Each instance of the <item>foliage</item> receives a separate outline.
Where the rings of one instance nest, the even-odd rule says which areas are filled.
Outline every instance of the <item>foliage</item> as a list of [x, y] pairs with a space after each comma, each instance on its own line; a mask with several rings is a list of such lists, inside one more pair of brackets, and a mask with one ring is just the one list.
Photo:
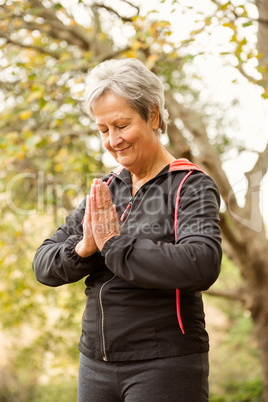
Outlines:
[[[31, 401], [38, 400], [57, 400], [63, 384], [70, 384], [70, 392], [59, 400], [74, 400], [79, 355], [77, 345], [81, 329], [80, 323], [85, 301], [83, 281], [62, 288], [50, 289], [36, 282], [31, 267], [34, 252], [41, 242], [55, 230], [55, 226], [61, 224], [64, 216], [74, 208], [89, 188], [91, 178], [106, 170], [102, 160], [102, 152], [94, 125], [89, 120], [83, 108], [83, 97], [85, 78], [88, 69], [99, 63], [102, 59], [120, 55], [126, 57], [142, 57], [149, 68], [154, 68], [156, 62], [162, 58], [159, 67], [165, 74], [176, 67], [176, 51], [172, 56], [172, 43], [169, 39], [171, 29], [166, 21], [150, 22], [149, 18], [135, 15], [126, 22], [111, 12], [112, 21], [122, 30], [127, 26], [132, 29], [127, 45], [118, 53], [118, 46], [109, 34], [109, 28], [103, 29], [105, 8], [88, 7], [80, 2], [89, 17], [89, 23], [82, 26], [61, 3], [48, 1], [44, 4], [38, 1], [1, 1], [0, 15], [1, 95], [3, 99], [0, 122], [1, 172], [0, 182], [2, 194], [0, 200], [3, 213], [1, 219], [1, 267], [3, 272], [0, 290], [1, 303], [0, 310], [2, 320], [1, 331], [5, 339], [9, 333], [9, 340], [1, 368], [6, 374], [1, 385], [1, 400]], [[170, 68], [166, 70], [164, 46], [169, 41]]]
[[225, 396], [216, 396], [213, 394], [210, 395], [210, 402], [235, 402], [239, 401], [248, 402], [263, 402], [262, 395], [262, 384], [261, 380], [254, 380], [248, 383], [242, 382], [231, 382], [226, 386], [225, 391]]
[[[86, 20], [80, 23], [81, 14], [76, 16], [71, 7], [65, 7], [57, 1], [24, 0], [0, 0], [0, 98], [1, 102], [0, 111], [0, 163], [1, 247], [1, 271], [0, 298], [1, 332], [8, 343], [2, 363], [1, 373], [6, 373], [0, 384], [0, 399], [4, 401], [56, 401], [62, 393], [62, 382], [65, 393], [60, 400], [74, 400], [78, 361], [77, 343], [81, 328], [80, 322], [85, 300], [83, 281], [64, 287], [51, 289], [37, 283], [32, 273], [31, 264], [34, 252], [41, 242], [52, 233], [88, 190], [92, 177], [106, 171], [101, 146], [93, 123], [89, 121], [83, 106], [83, 98], [87, 71], [101, 61], [114, 57], [137, 57], [160, 76], [171, 93], [179, 92], [182, 98], [181, 103], [204, 111], [206, 105], [199, 105], [199, 91], [193, 83], [200, 80], [198, 76], [189, 73], [189, 67], [200, 52], [199, 35], [210, 34], [213, 26], [221, 24], [223, 28], [232, 32], [230, 47], [223, 54], [236, 56], [236, 66], [242, 69], [243, 63], [258, 55], [248, 44], [235, 20], [225, 18], [228, 13], [233, 16], [242, 10], [241, 18], [247, 18], [245, 6], [234, 7], [230, 1], [216, 6], [217, 10], [209, 15], [199, 12], [196, 27], [186, 40], [174, 41], [170, 23], [153, 11], [142, 17], [135, 6], [129, 7], [129, 16], [122, 16], [117, 10], [102, 4], [81, 1], [77, 4]], [[229, 318], [233, 323], [232, 338], [227, 346], [233, 350], [242, 342], [244, 346], [250, 341], [251, 329], [248, 318], [242, 317], [242, 309]], [[223, 135], [214, 140], [218, 153], [222, 155], [234, 145]], [[171, 11], [181, 2], [166, 2]], [[256, 379], [249, 379], [246, 393], [250, 394], [250, 386]], [[236, 392], [237, 388], [230, 380], [230, 392]], [[224, 124], [219, 117], [217, 129]], [[182, 12], [187, 12], [188, 7], [184, 6]], [[207, 113], [207, 121], [213, 118]], [[119, 4], [130, 3], [122, 0]]]
[[[204, 294], [204, 298], [205, 306], [212, 304], [218, 315], [218, 319], [215, 314], [207, 317], [208, 328], [211, 342], [210, 357], [210, 400], [214, 402], [261, 401], [263, 388], [261, 376], [261, 368], [256, 341], [253, 335], [253, 323], [251, 318], [249, 312], [244, 310], [240, 302], [221, 298], [213, 298], [209, 295]], [[225, 290], [224, 289], [234, 290], [243, 286], [243, 281], [238, 270], [228, 258], [224, 256], [222, 264], [222, 272], [213, 289]], [[241, 367], [243, 367], [243, 374], [241, 377]], [[221, 322], [218, 320], [222, 316]]]

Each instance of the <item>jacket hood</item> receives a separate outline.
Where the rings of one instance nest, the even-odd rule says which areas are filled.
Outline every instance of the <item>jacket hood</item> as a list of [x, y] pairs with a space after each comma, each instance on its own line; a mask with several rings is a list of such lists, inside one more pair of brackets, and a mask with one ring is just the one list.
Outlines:
[[169, 167], [169, 171], [187, 170], [197, 170], [202, 172], [205, 173], [199, 166], [189, 161], [188, 159], [184, 158], [180, 158], [171, 163]]

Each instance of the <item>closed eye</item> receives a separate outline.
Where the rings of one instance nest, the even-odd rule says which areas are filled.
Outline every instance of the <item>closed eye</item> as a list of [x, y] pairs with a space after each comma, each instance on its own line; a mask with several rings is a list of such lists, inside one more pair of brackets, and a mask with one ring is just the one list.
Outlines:
[[[99, 130], [101, 134], [104, 134], [108, 132], [109, 131], [108, 127], [106, 130]], [[116, 127], [120, 130], [123, 129], [127, 127], [127, 125], [123, 125], [125, 126], [118, 126]]]

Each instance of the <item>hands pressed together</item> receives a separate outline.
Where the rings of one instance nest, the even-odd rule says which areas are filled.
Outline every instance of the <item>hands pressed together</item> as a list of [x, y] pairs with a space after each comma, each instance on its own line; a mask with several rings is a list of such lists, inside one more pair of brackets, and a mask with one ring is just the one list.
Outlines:
[[120, 228], [118, 216], [115, 207], [112, 202], [108, 185], [100, 179], [94, 179], [91, 189], [91, 194], [87, 196], [87, 200], [85, 214], [83, 222], [83, 238], [77, 245], [75, 249], [76, 253], [82, 257], [87, 257], [99, 250], [101, 251], [105, 243], [111, 238], [120, 234]]

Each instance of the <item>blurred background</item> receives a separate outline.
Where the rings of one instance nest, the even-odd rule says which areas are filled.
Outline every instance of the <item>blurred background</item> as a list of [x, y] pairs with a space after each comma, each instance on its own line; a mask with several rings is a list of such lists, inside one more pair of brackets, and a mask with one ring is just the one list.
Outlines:
[[210, 401], [268, 401], [268, 243], [266, 233], [268, 218], [267, 142], [268, 110], [268, 2], [263, 0], [156, 0], [152, 1], [102, 0], [0, 0], [0, 272], [0, 401], [72, 402], [76, 400], [77, 378], [79, 354], [77, 346], [81, 329], [81, 319], [85, 303], [84, 281], [57, 288], [48, 288], [35, 281], [31, 264], [36, 248], [55, 231], [88, 191], [93, 178], [102, 176], [114, 167], [114, 163], [102, 148], [94, 123], [89, 120], [83, 102], [87, 71], [108, 58], [137, 57], [163, 80], [166, 91], [166, 104], [172, 121], [162, 141], [174, 156], [187, 158], [198, 164], [214, 178], [222, 195], [221, 222], [224, 254], [220, 279], [204, 295], [207, 324], [211, 344], [210, 361]]

